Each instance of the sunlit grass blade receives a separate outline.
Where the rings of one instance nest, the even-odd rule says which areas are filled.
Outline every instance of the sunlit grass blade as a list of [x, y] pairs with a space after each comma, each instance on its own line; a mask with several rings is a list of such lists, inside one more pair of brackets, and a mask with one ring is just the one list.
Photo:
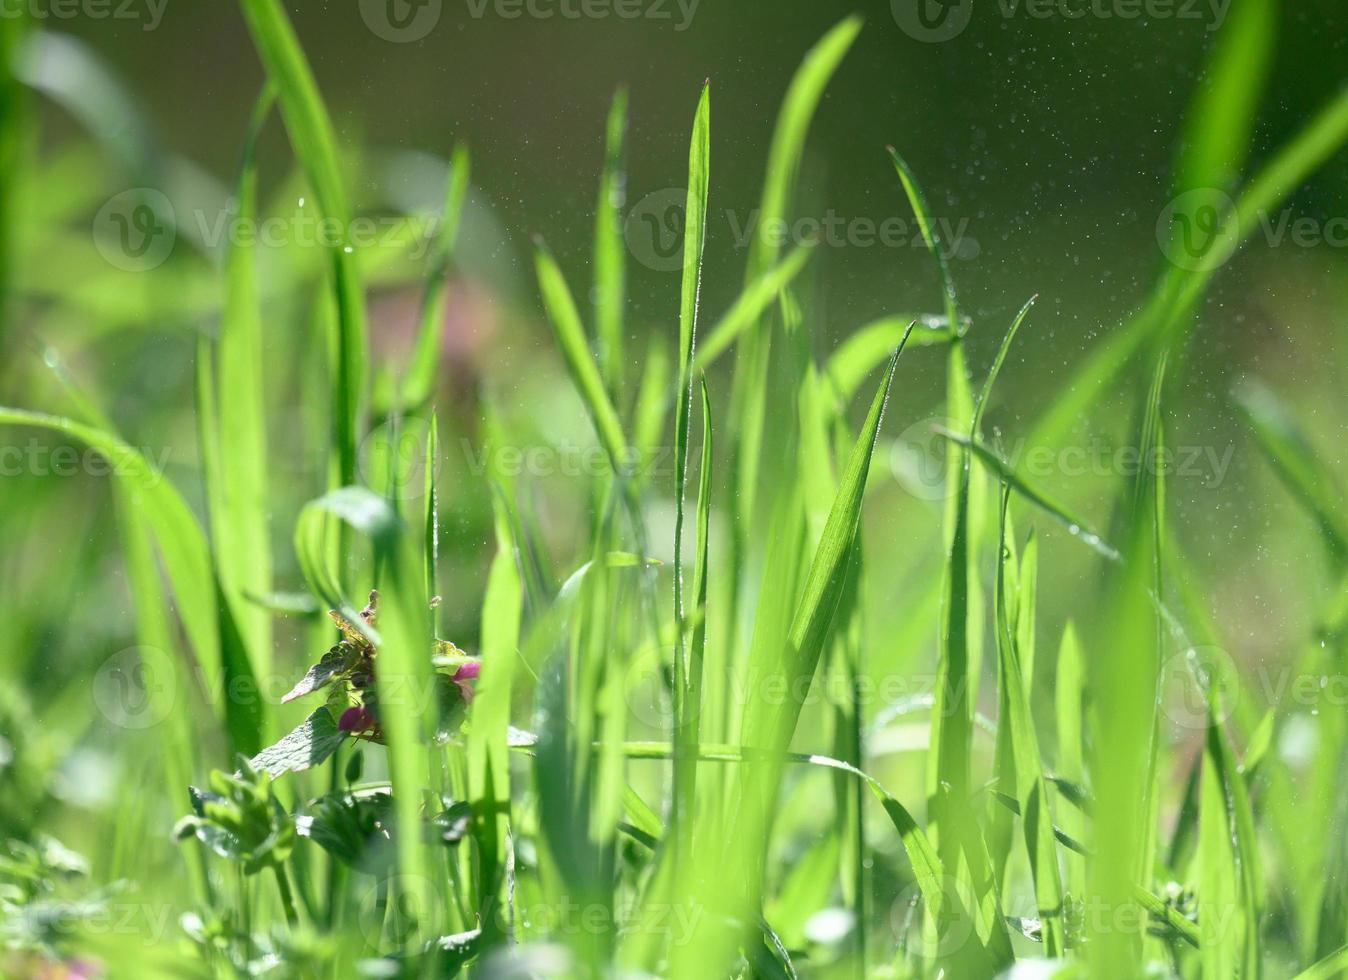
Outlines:
[[499, 930], [499, 899], [508, 858], [511, 806], [509, 758], [507, 742], [514, 675], [516, 671], [523, 596], [516, 546], [499, 494], [494, 508], [497, 551], [490, 568], [482, 615], [482, 669], [473, 703], [467, 746], [470, 798], [481, 802], [474, 816], [480, 863], [478, 903], [488, 945]]
[[333, 387], [334, 436], [339, 485], [355, 485], [358, 473], [359, 426], [365, 394], [366, 330], [365, 305], [357, 259], [349, 241], [351, 214], [341, 172], [332, 123], [296, 34], [280, 0], [238, 0], [256, 48], [275, 89], [294, 153], [307, 177], [322, 217], [339, 228], [330, 250], [337, 330]]
[[1030, 861], [1046, 957], [1055, 958], [1065, 953], [1066, 940], [1063, 916], [1064, 897], [1053, 830], [1053, 820], [1029, 698], [1029, 689], [1020, 655], [1020, 640], [1010, 606], [1014, 600], [1019, 612], [1024, 610], [1022, 603], [1033, 603], [1033, 594], [1009, 595], [1008, 566], [1012, 560], [1007, 541], [1007, 507], [1011, 491], [1004, 489], [1002, 497], [999, 571], [996, 590], [996, 636], [1000, 706], [998, 734], [999, 742], [1005, 736], [1010, 749], [1010, 766], [1004, 766], [998, 776], [1011, 775], [1011, 784], [1000, 789], [1003, 793], [1014, 791], [1020, 803], [1024, 826], [1024, 839]]
[[678, 392], [675, 426], [675, 506], [673, 596], [676, 631], [674, 674], [674, 705], [675, 743], [683, 749], [675, 760], [673, 821], [676, 854], [686, 851], [691, 842], [692, 818], [696, 789], [696, 757], [688, 753], [692, 720], [690, 712], [698, 708], [689, 701], [691, 685], [684, 592], [683, 543], [694, 362], [699, 298], [701, 286], [710, 172], [710, 85], [703, 88], [694, 119], [690, 146], [680, 314]]
[[[224, 259], [225, 303], [216, 355], [215, 418], [218, 422], [218, 465], [206, 474], [212, 501], [211, 522], [213, 552], [219, 571], [220, 585], [257, 676], [264, 677], [271, 673], [272, 649], [271, 617], [267, 611], [243, 599], [244, 593], [265, 594], [272, 590], [271, 555], [268, 528], [268, 470], [262, 327], [255, 244], [245, 237], [229, 243]], [[245, 227], [257, 220], [257, 179], [255, 147], [275, 100], [268, 86], [255, 105], [235, 185], [235, 220]]]
[[624, 379], [624, 323], [626, 246], [623, 240], [622, 219], [626, 196], [625, 149], [628, 97], [625, 89], [619, 89], [613, 99], [606, 126], [605, 156], [596, 209], [594, 240], [594, 300], [596, 333], [602, 374], [614, 396], [621, 399]]
[[[1084, 744], [1085, 672], [1080, 642], [1074, 625], [1070, 620], [1064, 629], [1059, 651], [1054, 682], [1057, 737], [1057, 776], [1077, 784], [1083, 783], [1085, 773], [1083, 749]], [[1085, 891], [1085, 866], [1079, 855], [1065, 854], [1066, 883], [1069, 893], [1079, 895]], [[1071, 807], [1061, 814], [1061, 823], [1064, 830], [1078, 839], [1084, 837], [1084, 819]]]

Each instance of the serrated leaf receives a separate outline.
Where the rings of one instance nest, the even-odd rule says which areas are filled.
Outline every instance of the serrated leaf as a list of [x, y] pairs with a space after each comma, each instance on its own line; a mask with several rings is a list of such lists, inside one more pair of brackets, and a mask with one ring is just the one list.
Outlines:
[[283, 704], [319, 690], [332, 683], [334, 679], [352, 669], [359, 661], [363, 652], [350, 641], [342, 641], [330, 649], [317, 664], [312, 665], [302, 679], [280, 700]]
[[250, 765], [275, 777], [286, 773], [303, 771], [321, 764], [335, 753], [347, 735], [339, 730], [330, 712], [324, 706], [314, 711], [304, 722], [275, 744], [265, 749], [250, 760]]

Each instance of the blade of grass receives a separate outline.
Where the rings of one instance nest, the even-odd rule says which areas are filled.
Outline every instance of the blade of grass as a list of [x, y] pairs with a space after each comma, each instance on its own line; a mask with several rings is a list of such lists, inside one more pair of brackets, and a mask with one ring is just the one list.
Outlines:
[[494, 504], [497, 551], [490, 568], [482, 614], [482, 668], [471, 710], [471, 722], [467, 737], [470, 799], [479, 802], [474, 815], [475, 835], [479, 843], [480, 864], [478, 894], [479, 910], [484, 931], [484, 948], [491, 945], [499, 929], [498, 907], [508, 855], [511, 814], [510, 772], [507, 740], [514, 675], [517, 661], [523, 594], [515, 543], [501, 498], [503, 491], [497, 487]]
[[606, 126], [605, 159], [597, 202], [594, 234], [595, 320], [602, 373], [614, 397], [622, 400], [624, 360], [623, 314], [625, 299], [625, 248], [622, 229], [622, 215], [625, 205], [626, 177], [624, 161], [628, 98], [626, 90], [620, 88], [614, 96]]
[[[213, 402], [218, 425], [219, 465], [205, 475], [212, 494], [211, 526], [213, 549], [222, 589], [257, 677], [270, 676], [272, 659], [271, 618], [267, 610], [243, 600], [243, 593], [266, 594], [272, 590], [271, 554], [268, 531], [266, 403], [262, 329], [255, 246], [244, 237], [230, 242], [224, 258], [225, 302], [218, 345], [215, 392], [227, 395]], [[270, 114], [274, 98], [269, 86], [260, 96], [254, 108], [236, 181], [234, 219], [244, 227], [257, 218], [257, 176], [255, 153], [258, 137]]]
[[458, 144], [454, 148], [449, 165], [445, 201], [438, 224], [430, 268], [426, 278], [417, 335], [412, 355], [403, 379], [400, 397], [401, 404], [409, 409], [419, 409], [432, 397], [441, 343], [448, 289], [447, 279], [456, 249], [471, 172], [471, 156], [466, 145]]
[[339, 229], [329, 248], [337, 328], [333, 390], [334, 440], [337, 454], [339, 486], [354, 485], [357, 480], [360, 421], [365, 396], [366, 318], [358, 263], [349, 239], [351, 215], [341, 175], [333, 127], [310, 68], [281, 0], [238, 0], [266, 73], [274, 86], [294, 153], [307, 177], [323, 219]]
[[674, 762], [673, 826], [674, 860], [677, 864], [691, 846], [693, 813], [696, 795], [696, 770], [694, 718], [701, 706], [692, 702], [691, 665], [686, 647], [687, 620], [683, 590], [683, 538], [696, 332], [706, 228], [710, 159], [710, 84], [703, 88], [694, 119], [690, 149], [680, 316], [679, 375], [675, 435], [674, 615], [677, 627], [674, 670], [675, 744], [683, 749]]
[[540, 240], [536, 249], [536, 269], [542, 297], [549, 319], [573, 380], [615, 473], [626, 474], [631, 464], [619, 417], [607, 392], [601, 375], [590, 352], [578, 310], [569, 288], [554, 259]]

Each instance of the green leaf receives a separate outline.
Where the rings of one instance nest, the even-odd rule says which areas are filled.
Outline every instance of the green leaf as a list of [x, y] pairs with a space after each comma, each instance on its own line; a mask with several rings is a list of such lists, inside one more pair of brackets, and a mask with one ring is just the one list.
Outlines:
[[356, 666], [362, 655], [362, 651], [352, 642], [343, 640], [328, 651], [317, 664], [312, 665], [302, 679], [285, 695], [281, 698], [281, 703], [286, 703], [324, 688]]
[[332, 715], [326, 707], [319, 707], [301, 724], [275, 744], [265, 749], [250, 760], [250, 765], [275, 777], [291, 772], [300, 772], [322, 764], [337, 751], [348, 735], [338, 729]]

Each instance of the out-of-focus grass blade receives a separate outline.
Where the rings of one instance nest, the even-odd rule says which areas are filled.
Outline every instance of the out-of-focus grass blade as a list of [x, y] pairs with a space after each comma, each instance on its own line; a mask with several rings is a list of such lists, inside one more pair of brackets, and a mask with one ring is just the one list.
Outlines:
[[1333, 980], [1342, 976], [1344, 971], [1348, 970], [1348, 946], [1344, 946], [1320, 960], [1304, 971], [1296, 975], [1295, 980]]
[[507, 860], [511, 801], [508, 745], [507, 741], [514, 674], [517, 662], [523, 591], [515, 545], [499, 488], [494, 502], [497, 551], [490, 568], [482, 613], [482, 671], [476, 686], [467, 741], [470, 799], [481, 802], [474, 814], [475, 831], [479, 844], [479, 909], [487, 937], [498, 931], [497, 907]]
[[1124, 324], [1074, 370], [1073, 382], [1035, 426], [1029, 442], [1035, 445], [1058, 445], [1150, 338], [1188, 324], [1211, 279], [1233, 247], [1247, 240], [1258, 228], [1262, 217], [1273, 212], [1348, 139], [1348, 93], [1342, 93], [1317, 115], [1248, 182], [1232, 209], [1212, 236], [1212, 247], [1192, 268], [1173, 273], [1174, 284], [1163, 279], [1139, 313]]
[[[214, 379], [215, 367], [209, 340], [203, 335], [198, 342], [197, 395], [203, 478], [212, 522], [212, 557], [215, 562], [214, 586], [217, 599], [222, 676], [225, 682], [225, 720], [233, 753], [252, 757], [271, 737], [266, 703], [253, 693], [262, 691], [256, 679], [261, 675], [250, 651], [250, 638], [245, 638], [237, 618], [237, 609], [245, 605], [240, 590], [225, 584], [226, 565], [221, 553], [229, 548], [219, 540], [230, 531], [230, 518], [225, 515], [229, 481], [225, 477]], [[247, 603], [250, 614], [260, 612], [259, 607]], [[230, 567], [231, 574], [239, 569]]]
[[[71, 35], [47, 30], [27, 30], [21, 39], [15, 38], [14, 69], [25, 83], [65, 109], [87, 129], [125, 169], [128, 176], [147, 181], [154, 179], [159, 166], [159, 148], [146, 114], [121, 79], [89, 44]], [[4, 19], [14, 24], [15, 18], [7, 15]]]
[[436, 475], [438, 471], [439, 446], [438, 415], [433, 411], [430, 418], [424, 452], [424, 496], [426, 503], [423, 546], [424, 587], [427, 596], [433, 601], [439, 601], [438, 575], [439, 555], [439, 535], [440, 529], [438, 513], [439, 496]]
[[29, 27], [24, 17], [5, 17], [0, 24], [0, 347], [4, 344], [10, 328], [10, 297], [13, 286], [18, 255], [18, 210], [25, 168], [25, 159], [31, 144], [30, 116], [27, 92], [16, 75], [20, 48]]
[[1172, 191], [1176, 195], [1198, 188], [1230, 188], [1240, 176], [1250, 151], [1254, 123], [1276, 47], [1278, 3], [1274, 0], [1249, 0], [1235, 5], [1228, 22], [1221, 31], [1204, 74], [1190, 104], [1187, 122], [1182, 133]]
[[129, 495], [129, 500], [141, 509], [161, 555], [174, 592], [176, 607], [203, 673], [208, 690], [217, 696], [221, 690], [221, 667], [213, 570], [205, 537], [187, 503], [169, 481], [136, 450], [108, 431], [65, 418], [31, 411], [0, 407], [0, 424], [35, 426], [77, 439], [108, 459]]
[[417, 338], [401, 391], [401, 404], [408, 409], [415, 409], [425, 404], [432, 395], [444, 321], [448, 286], [447, 279], [458, 237], [471, 173], [471, 158], [467, 147], [460, 144], [455, 146], [449, 166], [445, 201], [439, 222], [423, 296]]
[[[225, 302], [218, 344], [215, 393], [214, 415], [218, 422], [218, 464], [206, 479], [219, 487], [212, 495], [211, 527], [213, 548], [222, 589], [257, 676], [270, 676], [272, 663], [271, 618], [267, 610], [242, 600], [245, 591], [264, 595], [272, 590], [271, 554], [268, 529], [268, 502], [265, 373], [255, 245], [244, 237], [229, 244], [224, 258]], [[269, 86], [258, 99], [252, 116], [235, 187], [235, 220], [246, 227], [257, 218], [255, 149], [259, 135], [269, 115], [274, 98]]]
[[1256, 442], [1287, 489], [1315, 521], [1331, 555], [1339, 563], [1348, 562], [1348, 525], [1334, 475], [1326, 469], [1295, 422], [1270, 390], [1254, 381], [1248, 381], [1236, 391], [1236, 403], [1250, 426]]
[[[754, 515], [769, 390], [769, 339], [761, 318], [746, 330], [739, 348], [728, 417], [735, 422], [730, 447], [731, 474], [726, 490], [732, 495], [730, 511], [732, 517], [731, 586], [726, 612], [726, 623], [733, 624], [737, 616], [739, 577], [744, 562], [743, 543]], [[811, 120], [828, 83], [860, 31], [862, 20], [854, 15], [838, 23], [806, 55], [788, 89], [776, 121], [758, 213], [758, 228], [769, 228], [787, 219], [791, 196]], [[760, 234], [753, 237], [746, 266], [745, 285], [748, 289], [777, 263], [781, 245], [773, 236]]]
[[704, 86], [695, 114], [690, 145], [680, 316], [679, 375], [675, 433], [674, 615], [676, 622], [676, 641], [674, 669], [675, 743], [682, 750], [676, 754], [673, 819], [676, 853], [685, 852], [691, 841], [696, 785], [695, 741], [690, 743], [692, 713], [701, 708], [690, 701], [691, 686], [686, 634], [687, 626], [683, 587], [683, 540], [696, 332], [705, 238], [710, 169], [710, 84]]
[[[707, 338], [696, 352], [696, 365], [699, 370], [705, 370], [745, 332], [757, 322], [804, 267], [815, 249], [807, 243], [796, 247], [783, 259], [747, 285], [729, 309], [708, 332]], [[886, 352], [891, 354], [899, 339], [897, 336]]]
[[575, 385], [584, 403], [602, 445], [609, 457], [615, 472], [623, 475], [630, 464], [620, 421], [588, 346], [583, 325], [573, 297], [555, 260], [540, 241], [536, 251], [536, 269], [545, 308]]
[[333, 380], [334, 435], [340, 485], [353, 485], [357, 479], [359, 423], [365, 391], [366, 323], [358, 260], [349, 241], [351, 215], [341, 175], [333, 127], [302, 48], [280, 0], [238, 0], [266, 72], [274, 86], [295, 155], [308, 178], [322, 217], [340, 229], [330, 248], [337, 327], [336, 371]]
[[1198, 850], [1200, 955], [1203, 980], [1237, 976], [1237, 963], [1241, 962], [1238, 926], [1235, 919], [1239, 905], [1237, 877], [1237, 859], [1233, 843], [1233, 833], [1229, 824], [1220, 761], [1215, 755], [1210, 733], [1200, 778]]
[[[1054, 685], [1057, 728], [1057, 775], [1079, 785], [1084, 781], [1084, 727], [1085, 671], [1080, 644], [1074, 623], [1070, 621], [1065, 626], [1059, 651]], [[1065, 861], [1067, 890], [1073, 895], [1082, 895], [1085, 885], [1085, 864], [1079, 855], [1065, 854]], [[1079, 839], [1084, 837], [1084, 818], [1071, 807], [1061, 813], [1061, 824], [1066, 832]]]
[[[1028, 852], [1041, 924], [1045, 955], [1050, 958], [1061, 956], [1066, 949], [1066, 935], [1062, 917], [1064, 899], [1053, 832], [1052, 814], [1019, 651], [1010, 605], [1008, 565], [1012, 559], [1007, 544], [1007, 507], [1011, 491], [1004, 489], [1002, 497], [999, 573], [996, 590], [996, 615], [1000, 712], [998, 726], [999, 743], [1010, 746], [1010, 764], [999, 771], [999, 777], [1009, 774], [1013, 784], [1002, 787], [1001, 792], [1015, 791], [1023, 816], [1025, 844]], [[1015, 598], [1018, 606], [1025, 596]], [[1004, 732], [1008, 741], [1000, 743]]]
[[623, 317], [625, 298], [625, 248], [622, 229], [622, 214], [625, 204], [626, 178], [624, 162], [628, 98], [626, 89], [619, 89], [612, 102], [606, 128], [605, 160], [600, 185], [596, 211], [594, 242], [595, 312], [597, 337], [602, 373], [614, 398], [621, 398], [624, 369]]

